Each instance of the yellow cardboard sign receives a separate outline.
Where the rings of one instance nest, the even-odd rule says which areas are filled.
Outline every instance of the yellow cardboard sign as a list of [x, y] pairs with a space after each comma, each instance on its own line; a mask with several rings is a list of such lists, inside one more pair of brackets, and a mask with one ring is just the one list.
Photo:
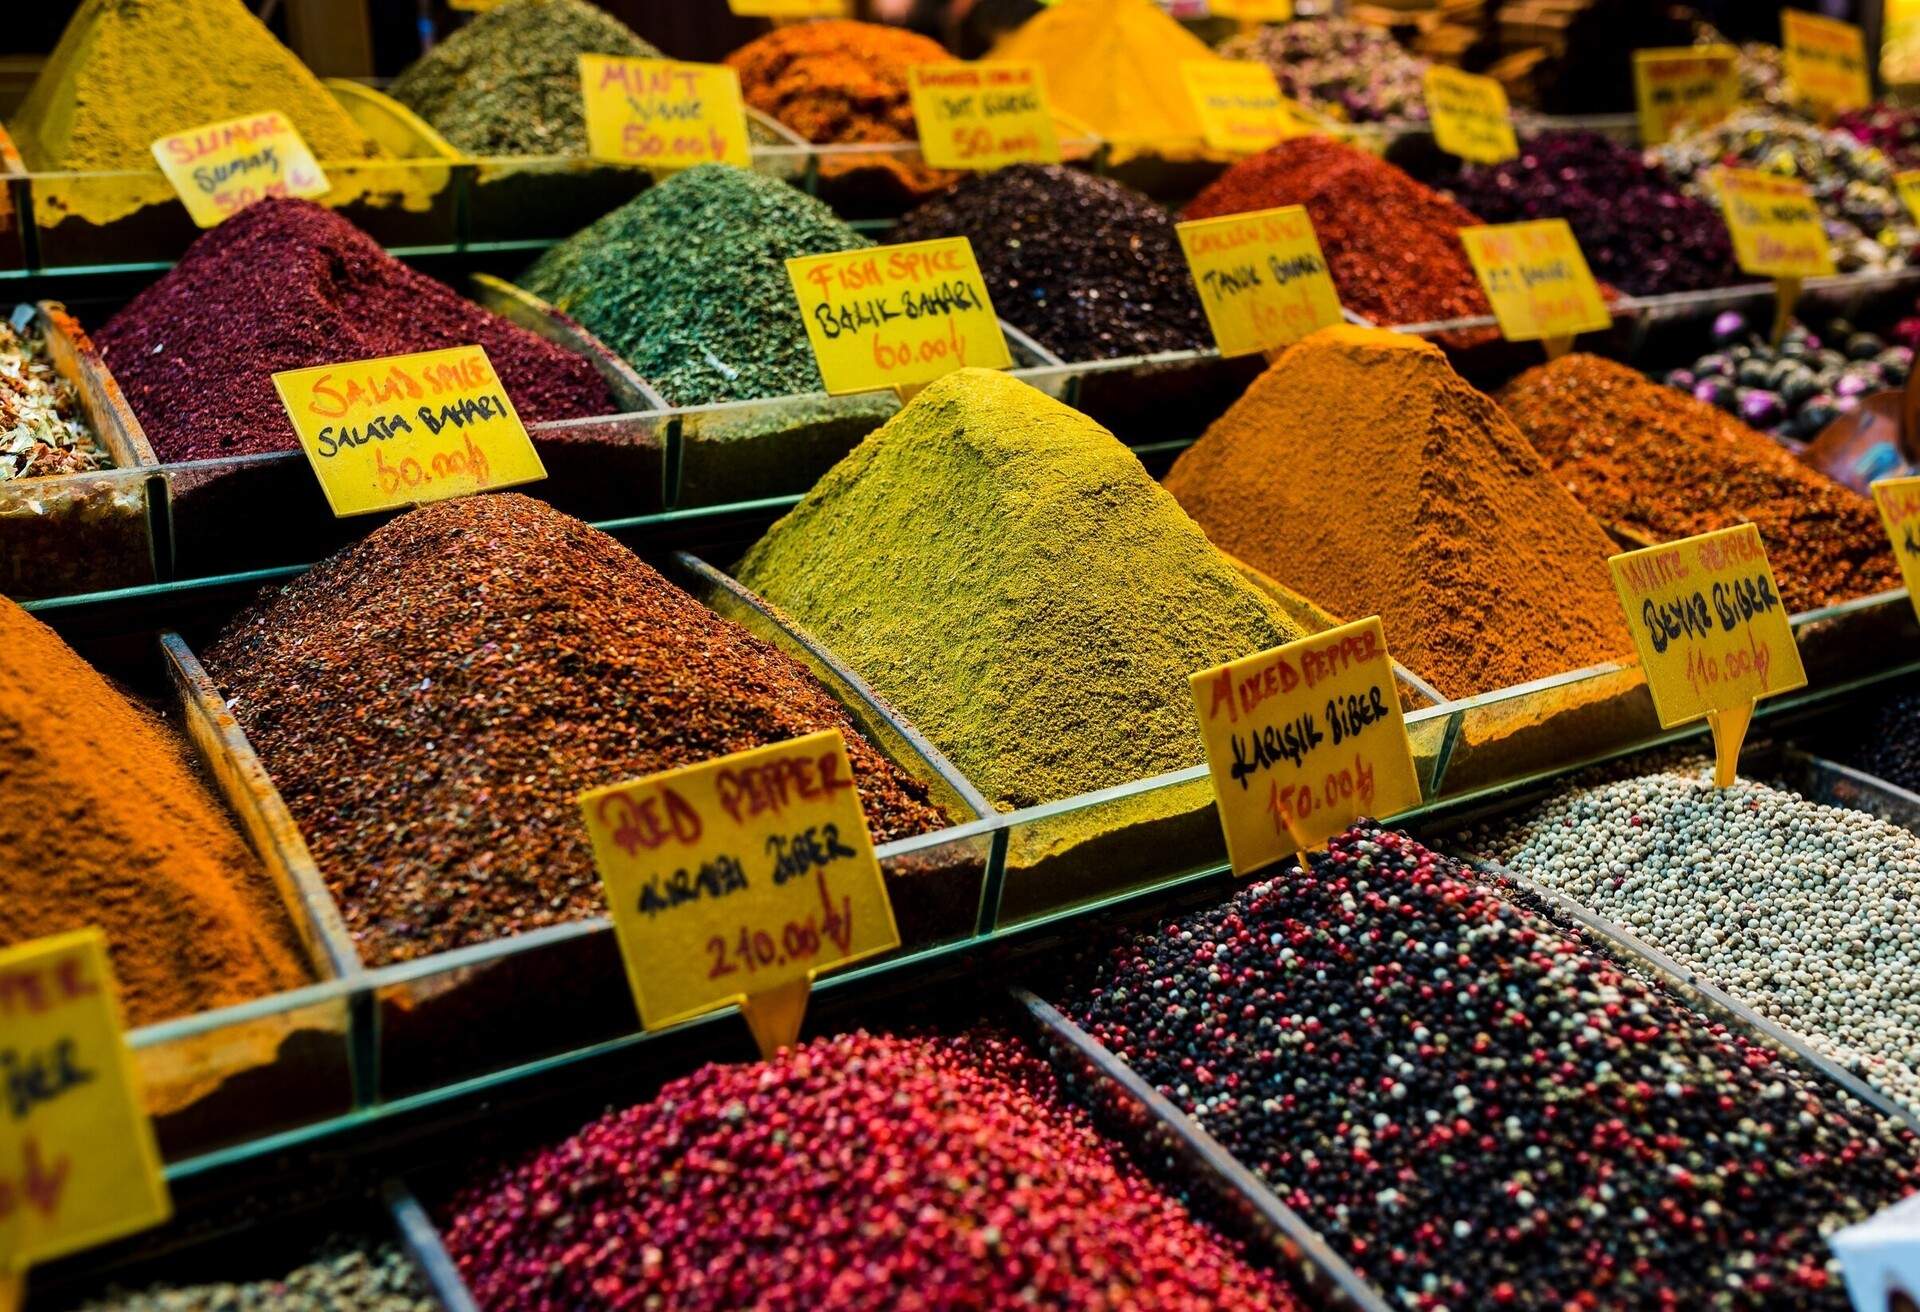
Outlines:
[[1915, 221], [1920, 222], [1920, 171], [1906, 171], [1895, 174], [1896, 188], [1901, 199]]
[[643, 1025], [657, 1029], [898, 946], [900, 941], [841, 732], [827, 731], [586, 792], [579, 799]]
[[852, 15], [852, 0], [727, 0], [729, 10], [737, 17], [762, 17], [783, 19], [806, 18], [846, 18]]
[[1211, 59], [1183, 61], [1182, 72], [1191, 99], [1202, 124], [1203, 135], [1208, 148], [1235, 153], [1256, 153], [1306, 131], [1281, 94], [1275, 76], [1267, 65], [1252, 61]]
[[1502, 335], [1509, 341], [1530, 341], [1566, 337], [1610, 327], [1612, 321], [1598, 287], [1569, 224], [1563, 218], [1460, 229], [1460, 237], [1497, 318]]
[[1863, 32], [1858, 26], [1796, 9], [1781, 9], [1783, 66], [1789, 84], [1808, 100], [1834, 114], [1865, 107], [1873, 101]]
[[751, 148], [738, 74], [733, 68], [721, 65], [583, 54], [579, 58], [589, 152], [597, 159], [676, 170], [714, 161], [749, 168]]
[[1805, 686], [1807, 681], [1793, 633], [1756, 527], [1746, 524], [1610, 557], [1609, 568], [1648, 681], [1661, 727], [1671, 728], [1717, 712], [1747, 707], [1754, 700]]
[[1059, 163], [1062, 156], [1046, 95], [1044, 73], [1039, 63], [990, 61], [917, 64], [906, 69], [922, 155], [928, 164], [941, 169], [989, 170], [1024, 162]]
[[1280, 349], [1318, 329], [1342, 321], [1342, 307], [1306, 208], [1294, 206], [1179, 223], [1176, 230], [1221, 354], [1235, 356]]
[[1262, 22], [1277, 23], [1291, 20], [1294, 13], [1293, 0], [1209, 0], [1208, 13], [1211, 17], [1237, 20], [1243, 22]]
[[1717, 123], [1741, 102], [1741, 86], [1737, 67], [1738, 51], [1730, 45], [1645, 49], [1634, 52], [1633, 65], [1641, 141], [1648, 146], [1663, 144], [1684, 129]]
[[1912, 604], [1920, 615], [1920, 477], [1911, 476], [1877, 480], [1870, 485]]
[[1755, 170], [1720, 168], [1713, 175], [1722, 199], [1723, 214], [1733, 240], [1737, 264], [1748, 273], [1763, 277], [1802, 278], [1834, 274], [1836, 266], [1822, 217], [1805, 182]]
[[476, 345], [275, 373], [272, 380], [335, 516], [343, 517], [406, 506], [541, 480], [547, 475], [526, 431], [482, 347]]
[[1419, 805], [1423, 799], [1403, 721], [1394, 672], [1379, 618], [1375, 616], [1189, 676], [1231, 863], [1241, 875], [1323, 842], [1363, 816], [1386, 818]]
[[278, 111], [267, 111], [195, 127], [152, 142], [151, 152], [197, 226], [209, 229], [257, 200], [269, 197], [313, 198], [328, 193], [331, 184], [291, 120]]
[[1493, 164], [1518, 157], [1519, 151], [1506, 90], [1497, 80], [1438, 65], [1429, 66], [1425, 76], [1425, 95], [1435, 143], [1441, 150], [1471, 162]]
[[5, 1098], [0, 1103], [0, 1277], [24, 1275], [26, 1268], [166, 1222], [172, 1210], [152, 1127], [141, 1103], [131, 1058], [122, 1036], [116, 986], [100, 931], [88, 928], [0, 950], [0, 1057], [7, 1074]]
[[968, 239], [947, 238], [789, 259], [786, 265], [827, 391], [835, 395], [922, 384], [962, 367], [1006, 368], [1013, 363]]

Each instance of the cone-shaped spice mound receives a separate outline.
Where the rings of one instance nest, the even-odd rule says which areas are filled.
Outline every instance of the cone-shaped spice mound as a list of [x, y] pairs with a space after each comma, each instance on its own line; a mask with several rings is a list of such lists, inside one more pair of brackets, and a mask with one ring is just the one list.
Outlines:
[[381, 964], [605, 912], [604, 895], [573, 800], [580, 791], [832, 728], [843, 731], [875, 841], [884, 842], [942, 825], [924, 790], [870, 746], [826, 689], [797, 662], [696, 602], [611, 538], [526, 497], [503, 493], [423, 506], [380, 528], [237, 619], [207, 654], [207, 663], [300, 825], [364, 955]]
[[1913, 1134], [1870, 1113], [1822, 1077], [1720, 1028], [1465, 866], [1393, 832], [1363, 823], [1334, 840], [1328, 855], [1121, 945], [1065, 1008], [1296, 1208], [1397, 1307], [1468, 1309], [1845, 1308], [1823, 1234], [1909, 1195], [1920, 1182]]
[[1901, 578], [1873, 503], [1796, 460], [1778, 444], [1711, 405], [1648, 379], [1629, 367], [1581, 353], [1528, 371], [1508, 385], [1498, 398], [1563, 484], [1601, 521], [1653, 542], [1674, 539], [1750, 522], [1759, 529], [1785, 604], [1797, 613], [1901, 586]]
[[104, 931], [130, 1024], [143, 1025], [236, 1003], [301, 985], [310, 977], [273, 883], [173, 736], [120, 693], [45, 626], [10, 601], [0, 603], [0, 835], [0, 947], [95, 925]]
[[1401, 334], [1339, 325], [1292, 346], [1169, 471], [1166, 486], [1220, 547], [1343, 616], [1381, 615], [1395, 657], [1451, 698], [1496, 689], [1626, 656], [1632, 649], [1604, 563], [1616, 549], [1604, 531], [1563, 488], [1499, 407], [1455, 374], [1438, 348]]
[[667, 1086], [653, 1102], [608, 1115], [456, 1198], [444, 1230], [448, 1249], [480, 1304], [496, 1312], [616, 1304], [684, 1312], [945, 1309], [1120, 1308], [1193, 1312], [1302, 1308], [1302, 1302], [1141, 1176], [1061, 1097], [1051, 1070], [1012, 1040], [982, 1033], [956, 1038], [854, 1034], [790, 1049], [758, 1065], [710, 1065]]

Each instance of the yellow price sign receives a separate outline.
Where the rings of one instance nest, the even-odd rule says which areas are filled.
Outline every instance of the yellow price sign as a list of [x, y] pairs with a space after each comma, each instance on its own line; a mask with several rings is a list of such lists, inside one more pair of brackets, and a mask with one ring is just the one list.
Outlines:
[[1741, 101], [1741, 88], [1737, 65], [1738, 51], [1730, 45], [1645, 49], [1634, 52], [1633, 67], [1641, 141], [1648, 146], [1660, 145], [1686, 129], [1712, 124], [1727, 116]]
[[1806, 183], [1755, 170], [1720, 168], [1714, 174], [1739, 267], [1758, 276], [1793, 279], [1834, 274], [1836, 266], [1822, 217]]
[[1375, 616], [1189, 676], [1231, 863], [1236, 873], [1245, 874], [1321, 843], [1363, 816], [1386, 818], [1418, 806], [1423, 799], [1402, 715], [1394, 672], [1380, 619]]
[[1342, 307], [1306, 208], [1294, 206], [1179, 223], [1175, 227], [1216, 341], [1223, 356], [1234, 356], [1278, 350], [1320, 328], [1343, 321]]
[[1608, 564], [1663, 730], [1706, 717], [1714, 729], [1721, 785], [1731, 782], [1741, 740], [1756, 700], [1805, 686], [1807, 680], [1790, 622], [1757, 529], [1749, 523], [1611, 557]]
[[820, 371], [830, 394], [842, 394], [923, 384], [962, 367], [1006, 368], [1013, 363], [968, 239], [947, 238], [789, 259], [786, 264]]
[[1208, 148], [1235, 153], [1257, 153], [1284, 139], [1304, 134], [1305, 129], [1281, 94], [1273, 70], [1260, 62], [1213, 59], [1183, 61], [1182, 72], [1191, 99], [1202, 124], [1203, 135]]
[[[797, 1037], [807, 986], [816, 973], [893, 949], [900, 940], [843, 738], [838, 730], [826, 731], [587, 792], [578, 798], [643, 1026], [656, 1030], [744, 999], [765, 1051]], [[761, 1002], [776, 1023], [770, 1033], [760, 1029]]]
[[152, 1128], [139, 1097], [132, 1061], [122, 1036], [117, 991], [101, 932], [88, 928], [0, 950], [0, 1051], [5, 1053], [9, 1095], [0, 1122], [0, 1280], [22, 1278], [29, 1267], [163, 1223], [172, 1211]]
[[197, 226], [209, 229], [257, 200], [269, 197], [313, 198], [328, 193], [331, 184], [291, 120], [278, 111], [268, 111], [195, 127], [152, 142], [151, 152]]
[[780, 19], [819, 18], [846, 18], [852, 15], [852, 0], [727, 0], [729, 10], [737, 17], [762, 17]]
[[928, 164], [941, 169], [988, 170], [1023, 162], [1058, 163], [1062, 156], [1046, 94], [1042, 66], [1030, 62], [991, 61], [978, 63], [934, 63], [909, 66], [907, 74], [922, 154]]
[[483, 349], [476, 345], [275, 373], [273, 382], [334, 514], [341, 518], [541, 480], [547, 475], [528, 435]]
[[1901, 199], [1916, 222], [1920, 222], [1920, 171], [1905, 171], [1895, 175], [1896, 188]]
[[752, 152], [737, 71], [722, 65], [582, 54], [579, 61], [589, 152], [597, 159], [676, 170], [714, 161], [749, 168]]
[[1563, 345], [1579, 333], [1607, 329], [1612, 321], [1596, 282], [1567, 220], [1552, 219], [1460, 229], [1460, 236], [1470, 260], [1494, 310], [1502, 335], [1511, 342], [1543, 340]]
[[1920, 615], [1920, 477], [1900, 477], [1878, 480], [1871, 484], [1871, 489], [1912, 603]]
[[1865, 107], [1873, 101], [1863, 31], [1856, 25], [1786, 7], [1781, 12], [1784, 72], [1790, 85], [1808, 100], [1832, 114]]
[[1435, 142], [1441, 150], [1470, 162], [1496, 164], [1520, 155], [1506, 92], [1497, 80], [1434, 64], [1425, 73], [1424, 90]]
[[1293, 0], [1210, 0], [1208, 7], [1209, 17], [1232, 19], [1250, 23], [1277, 23], [1292, 20], [1294, 13]]

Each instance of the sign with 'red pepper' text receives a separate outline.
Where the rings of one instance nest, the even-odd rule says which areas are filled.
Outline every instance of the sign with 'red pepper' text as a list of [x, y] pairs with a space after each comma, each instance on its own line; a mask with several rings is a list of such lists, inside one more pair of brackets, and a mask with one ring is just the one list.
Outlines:
[[1459, 236], [1492, 306], [1503, 337], [1515, 342], [1562, 338], [1610, 327], [1612, 320], [1579, 244], [1565, 218], [1462, 228]]
[[1342, 307], [1305, 206], [1292, 206], [1179, 223], [1175, 226], [1218, 347], [1226, 357], [1281, 349], [1318, 329], [1342, 321]]
[[483, 348], [476, 345], [275, 373], [272, 379], [335, 516], [346, 517], [536, 481], [547, 475], [528, 435]]
[[1324, 842], [1362, 816], [1389, 817], [1419, 805], [1422, 798], [1381, 622], [1375, 616], [1189, 676], [1231, 864], [1242, 875]]
[[598, 159], [677, 170], [714, 161], [749, 168], [752, 154], [738, 74], [731, 66], [584, 54], [579, 59], [589, 152]]
[[1761, 277], [1800, 278], [1832, 275], [1836, 267], [1822, 217], [1805, 182], [1755, 170], [1720, 168], [1713, 175], [1740, 268]]
[[907, 75], [922, 155], [928, 164], [941, 169], [989, 170], [1023, 162], [1058, 163], [1062, 155], [1046, 96], [1044, 72], [1038, 63], [987, 61], [909, 65]]
[[311, 198], [326, 194], [332, 186], [291, 120], [277, 110], [202, 125], [152, 142], [152, 153], [196, 225], [209, 229], [257, 200], [269, 197]]

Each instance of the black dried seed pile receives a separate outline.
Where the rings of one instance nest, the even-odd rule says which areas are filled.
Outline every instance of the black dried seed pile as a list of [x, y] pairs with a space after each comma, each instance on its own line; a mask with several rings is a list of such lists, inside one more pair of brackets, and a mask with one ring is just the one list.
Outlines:
[[1169, 214], [1148, 198], [1118, 183], [1061, 166], [1020, 165], [971, 177], [910, 213], [889, 240], [903, 243], [958, 235], [969, 238], [999, 315], [1069, 362], [1201, 348], [1210, 344], [1209, 331]]
[[1465, 865], [1365, 822], [1333, 841], [1329, 856], [1120, 947], [1066, 1009], [1262, 1176], [1398, 1307], [1433, 1312], [1486, 1308], [1845, 1308], [1846, 1300], [1822, 1232], [1862, 1218], [1915, 1188], [1915, 1140], [1773, 1054], [1705, 1020], [1541, 915], [1515, 904]]

